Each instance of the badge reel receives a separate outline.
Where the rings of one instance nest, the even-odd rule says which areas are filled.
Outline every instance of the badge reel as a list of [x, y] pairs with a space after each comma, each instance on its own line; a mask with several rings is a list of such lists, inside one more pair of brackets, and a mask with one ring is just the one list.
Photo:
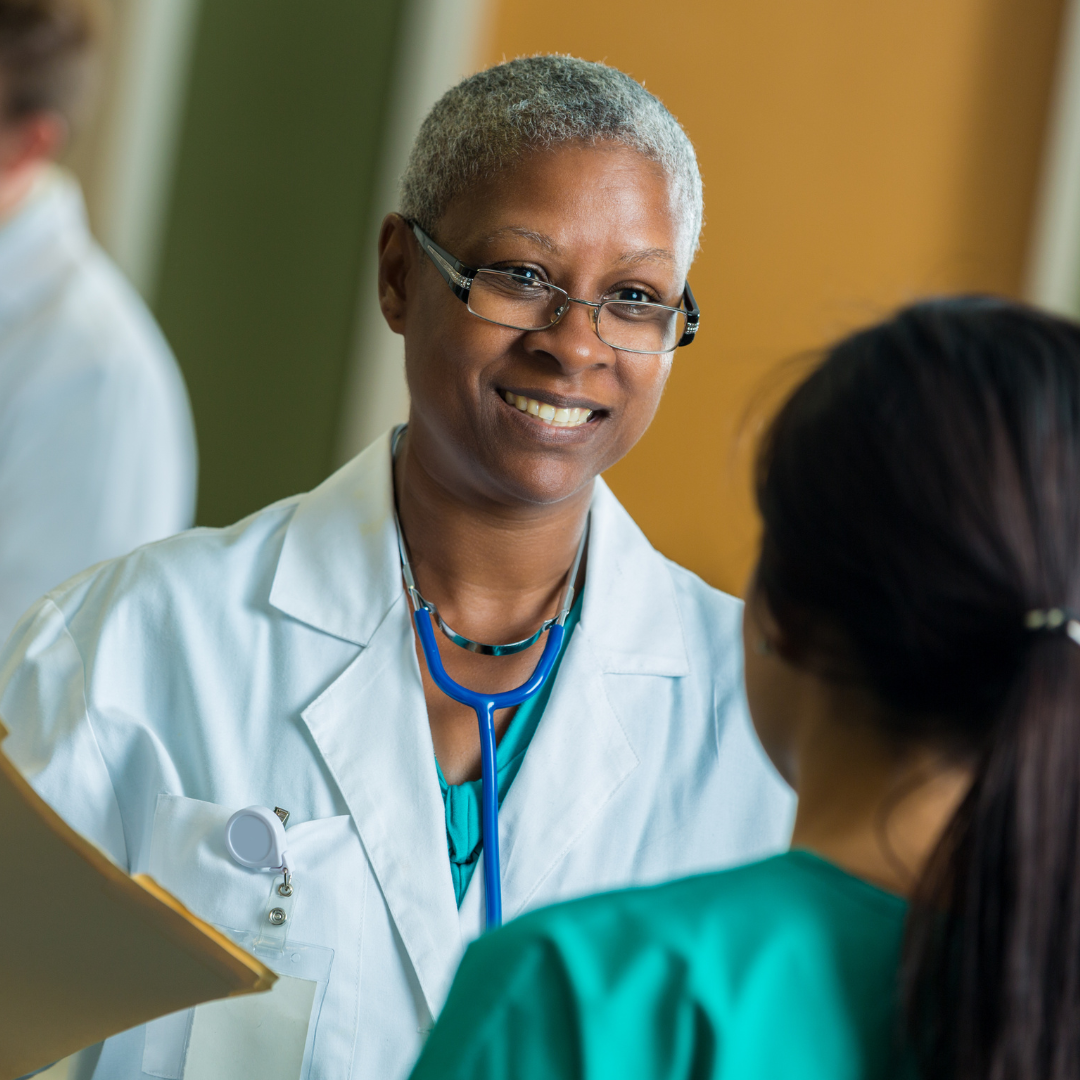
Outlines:
[[283, 875], [272, 887], [256, 931], [218, 927], [273, 969], [279, 978], [269, 993], [231, 998], [205, 1004], [177, 1017], [186, 1026], [176, 1064], [152, 1061], [148, 1071], [145, 1051], [143, 1073], [182, 1080], [306, 1080], [310, 1073], [315, 1032], [327, 986], [333, 950], [289, 941], [290, 917], [295, 899], [293, 882], [288, 864], [285, 826], [289, 811], [252, 805], [231, 815], [224, 828], [225, 846], [233, 862], [248, 869]]
[[[251, 806], [233, 813], [225, 827], [225, 841], [228, 852], [235, 862], [250, 869], [266, 870], [283, 873], [283, 880], [276, 890], [281, 897], [292, 897], [293, 891], [286, 855], [287, 840], [284, 826], [290, 813], [280, 808], [272, 810], [263, 806]], [[274, 923], [273, 915], [269, 920]]]

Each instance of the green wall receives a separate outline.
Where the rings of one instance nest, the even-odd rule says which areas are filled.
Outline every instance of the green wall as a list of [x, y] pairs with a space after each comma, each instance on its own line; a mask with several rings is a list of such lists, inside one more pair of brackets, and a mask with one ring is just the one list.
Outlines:
[[200, 448], [199, 524], [226, 524], [274, 500], [312, 487], [329, 474], [356, 314], [358, 273], [366, 252], [370, 207], [402, 0], [203, 0], [158, 275], [155, 311], [179, 359], [191, 396]]

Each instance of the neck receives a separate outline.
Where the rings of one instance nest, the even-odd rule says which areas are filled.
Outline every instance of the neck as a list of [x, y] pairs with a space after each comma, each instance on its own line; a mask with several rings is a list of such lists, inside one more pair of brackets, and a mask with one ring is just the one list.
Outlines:
[[858, 876], [900, 895], [909, 895], [943, 831], [970, 786], [971, 774], [968, 768], [926, 747], [899, 749], [883, 738], [874, 724], [836, 721], [810, 728], [797, 753], [796, 780], [799, 802], [791, 847], [809, 849]]
[[541, 506], [512, 505], [475, 494], [457, 492], [425, 459], [424, 449], [407, 436], [401, 441], [394, 472], [397, 507], [418, 588], [455, 630], [475, 639], [494, 643], [522, 639], [557, 610], [580, 541], [592, 494], [592, 485], [557, 504]]
[[48, 166], [46, 162], [40, 161], [0, 174], [0, 223], [15, 215], [27, 199]]

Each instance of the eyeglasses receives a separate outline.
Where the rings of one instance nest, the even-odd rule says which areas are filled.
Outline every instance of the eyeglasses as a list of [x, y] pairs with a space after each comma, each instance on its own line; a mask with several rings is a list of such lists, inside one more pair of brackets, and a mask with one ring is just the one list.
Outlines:
[[700, 314], [689, 285], [685, 285], [681, 309], [651, 302], [619, 300], [589, 301], [572, 297], [563, 289], [513, 271], [470, 268], [439, 247], [415, 221], [407, 220], [416, 238], [456, 296], [465, 303], [472, 314], [493, 324], [524, 331], [541, 331], [551, 328], [563, 318], [572, 302], [591, 308], [594, 329], [601, 341], [619, 351], [644, 354], [665, 353], [692, 343], [699, 326]]

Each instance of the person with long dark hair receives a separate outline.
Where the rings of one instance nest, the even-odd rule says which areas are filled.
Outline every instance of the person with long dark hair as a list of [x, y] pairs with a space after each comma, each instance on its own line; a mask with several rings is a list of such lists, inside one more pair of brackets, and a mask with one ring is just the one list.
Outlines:
[[738, 869], [577, 901], [531, 914], [472, 945], [413, 1078], [610, 1077], [836, 1080], [910, 1075], [978, 1080], [1063, 1080], [1080, 1076], [1080, 326], [988, 297], [922, 302], [837, 344], [783, 406], [761, 443], [755, 487], [765, 530], [744, 616], [747, 691], [757, 735], [800, 799], [791, 852]]

